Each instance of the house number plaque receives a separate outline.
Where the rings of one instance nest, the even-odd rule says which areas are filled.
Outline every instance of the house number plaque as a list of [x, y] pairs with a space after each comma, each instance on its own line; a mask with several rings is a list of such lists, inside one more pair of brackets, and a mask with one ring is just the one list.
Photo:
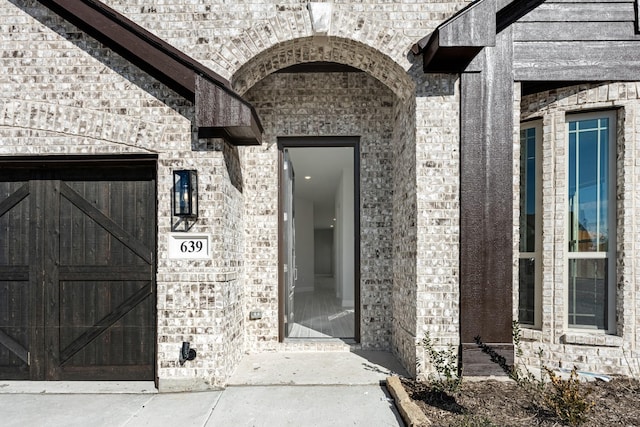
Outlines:
[[211, 258], [211, 252], [210, 248], [211, 244], [211, 236], [207, 234], [176, 233], [169, 236], [169, 258], [174, 259], [207, 259]]

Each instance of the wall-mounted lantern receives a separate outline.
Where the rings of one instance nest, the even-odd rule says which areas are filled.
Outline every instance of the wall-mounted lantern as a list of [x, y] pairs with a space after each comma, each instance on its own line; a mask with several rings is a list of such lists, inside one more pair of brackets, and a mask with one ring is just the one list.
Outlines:
[[198, 196], [197, 171], [193, 170], [177, 170], [173, 172], [173, 215], [177, 217], [185, 217], [195, 219], [198, 215]]

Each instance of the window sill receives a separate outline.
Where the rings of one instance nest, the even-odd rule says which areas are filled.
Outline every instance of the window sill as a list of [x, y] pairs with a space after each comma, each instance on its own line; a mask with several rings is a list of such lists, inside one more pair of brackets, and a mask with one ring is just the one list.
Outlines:
[[560, 337], [560, 342], [564, 344], [595, 346], [606, 347], [622, 347], [623, 343], [623, 338], [618, 336], [601, 333], [572, 332], [568, 332]]
[[521, 325], [521, 330], [520, 328], [521, 335], [521, 339], [527, 340], [530, 341], [542, 341], [543, 335], [541, 330], [537, 329], [536, 330], [534, 326], [526, 326], [526, 327]]

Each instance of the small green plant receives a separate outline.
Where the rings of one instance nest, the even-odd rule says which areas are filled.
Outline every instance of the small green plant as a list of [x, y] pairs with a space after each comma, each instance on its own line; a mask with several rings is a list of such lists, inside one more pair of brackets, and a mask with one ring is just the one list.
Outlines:
[[[509, 377], [515, 381], [517, 385], [524, 389], [530, 397], [534, 406], [547, 409], [556, 415], [560, 420], [572, 426], [577, 426], [587, 420], [588, 412], [595, 406], [594, 402], [587, 400], [591, 390], [587, 389], [580, 383], [576, 366], [572, 370], [569, 379], [563, 379], [542, 363], [543, 352], [541, 348], [537, 354], [540, 361], [540, 377], [533, 374], [526, 365], [522, 367], [515, 364], [509, 365], [504, 357], [496, 352], [492, 347], [482, 342], [481, 337], [476, 336], [475, 341], [482, 351], [490, 356], [492, 362], [497, 363]], [[512, 333], [516, 356], [522, 356], [523, 352], [520, 345], [521, 331], [519, 323], [515, 320], [512, 325]], [[545, 380], [545, 376], [549, 377], [549, 385]]]
[[588, 412], [592, 410], [595, 405], [594, 401], [587, 399], [592, 390], [583, 386], [578, 377], [577, 368], [574, 366], [568, 379], [564, 379], [549, 369], [545, 367], [546, 374], [550, 377], [550, 386], [543, 394], [543, 399], [547, 407], [555, 413], [557, 417], [571, 426], [578, 426], [587, 420]]
[[436, 374], [430, 374], [430, 379], [432, 387], [435, 391], [452, 395], [458, 392], [462, 383], [462, 378], [458, 372], [458, 360], [457, 353], [451, 344], [445, 349], [437, 349], [428, 332], [426, 332], [422, 341], [422, 345], [426, 352], [432, 365], [435, 370]]

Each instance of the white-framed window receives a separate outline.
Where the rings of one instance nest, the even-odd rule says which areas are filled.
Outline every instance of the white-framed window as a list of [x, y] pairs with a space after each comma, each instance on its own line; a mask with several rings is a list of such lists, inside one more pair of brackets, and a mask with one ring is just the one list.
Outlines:
[[542, 204], [542, 127], [540, 122], [521, 123], [520, 137], [519, 216], [519, 255], [518, 278], [519, 295], [518, 306], [518, 320], [520, 324], [541, 327], [541, 302], [542, 294], [540, 285], [542, 269], [542, 216], [541, 212]]
[[566, 224], [567, 254], [566, 270], [567, 284], [567, 325], [571, 328], [582, 328], [615, 331], [616, 236], [616, 112], [596, 112], [586, 114], [567, 115], [567, 195], [566, 204], [567, 220]]

